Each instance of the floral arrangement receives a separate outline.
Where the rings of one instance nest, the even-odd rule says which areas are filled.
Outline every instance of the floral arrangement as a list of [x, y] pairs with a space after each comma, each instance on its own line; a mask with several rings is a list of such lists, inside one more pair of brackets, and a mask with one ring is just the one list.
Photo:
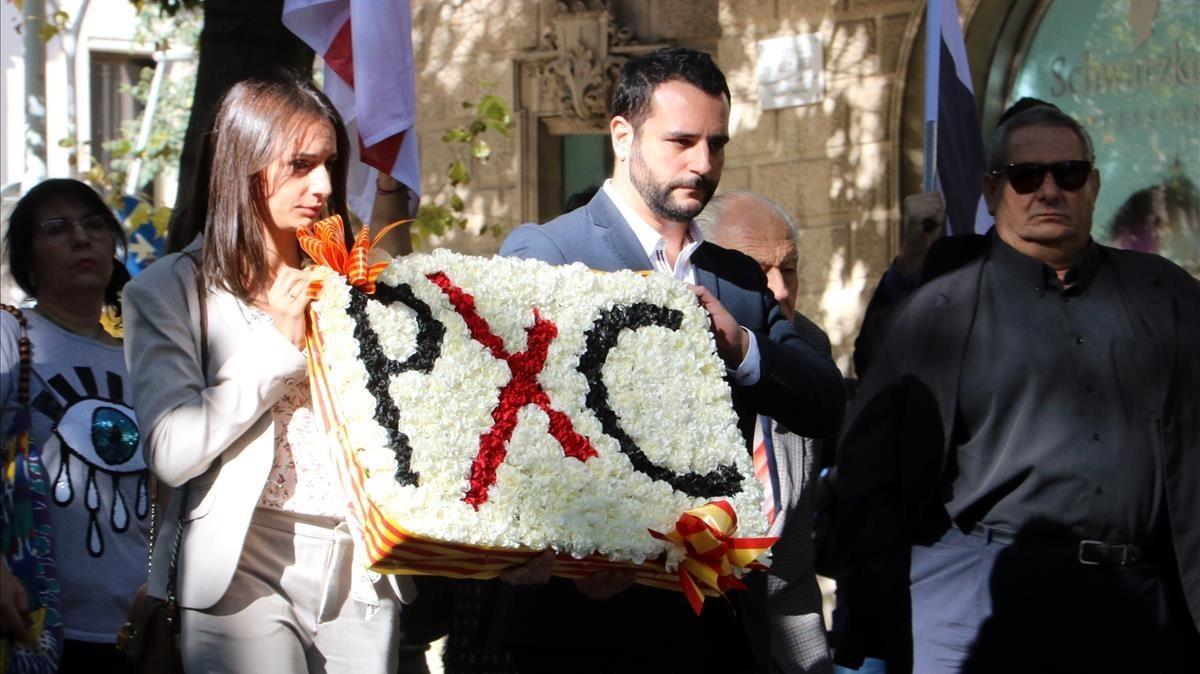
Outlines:
[[[563, 558], [605, 560], [674, 571], [688, 554], [688, 546], [673, 531], [682, 514], [719, 500], [741, 537], [765, 536], [762, 486], [755, 480], [705, 314], [686, 287], [666, 277], [629, 272], [595, 273], [580, 265], [556, 267], [532, 260], [474, 258], [443, 251], [412, 255], [376, 267], [359, 280], [328, 274], [312, 303], [320, 380], [318, 388], [330, 400], [360, 498], [399, 536], [494, 551], [555, 549]], [[768, 541], [746, 561], [765, 553]]]

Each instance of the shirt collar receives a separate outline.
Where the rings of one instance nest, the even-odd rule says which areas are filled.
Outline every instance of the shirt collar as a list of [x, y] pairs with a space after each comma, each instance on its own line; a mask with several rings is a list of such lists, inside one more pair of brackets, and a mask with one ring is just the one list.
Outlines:
[[1010, 246], [993, 233], [990, 259], [1009, 275], [1038, 292], [1042, 292], [1048, 289], [1062, 291], [1065, 286], [1082, 290], [1092, 281], [1101, 262], [1098, 246], [1090, 240], [1080, 261], [1064, 273], [1064, 282], [1060, 283], [1055, 270], [1038, 260], [1023, 254]]
[[[613, 187], [611, 179], [606, 179], [601, 187], [617, 208], [635, 235], [653, 266], [658, 270], [660, 254], [665, 266], [665, 238], [641, 217], [636, 212]], [[690, 267], [690, 257], [704, 240], [701, 230], [693, 219], [689, 224], [685, 234], [686, 242], [677, 258], [674, 272], [677, 277]]]

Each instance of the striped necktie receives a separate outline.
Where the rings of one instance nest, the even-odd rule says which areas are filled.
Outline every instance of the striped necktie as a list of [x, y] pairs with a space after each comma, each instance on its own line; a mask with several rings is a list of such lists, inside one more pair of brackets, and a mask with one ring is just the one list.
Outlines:
[[764, 486], [764, 497], [762, 508], [769, 524], [773, 524], [779, 510], [778, 501], [779, 486], [778, 475], [771, 434], [771, 428], [772, 420], [768, 417], [759, 415], [756, 420], [753, 444], [753, 465], [755, 477]]

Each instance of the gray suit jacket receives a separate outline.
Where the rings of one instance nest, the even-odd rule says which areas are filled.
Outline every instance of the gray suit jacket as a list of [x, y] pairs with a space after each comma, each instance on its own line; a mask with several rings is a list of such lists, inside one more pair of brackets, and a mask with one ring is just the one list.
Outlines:
[[[693, 254], [697, 283], [710, 290], [742, 325], [755, 334], [761, 356], [761, 378], [754, 386], [731, 385], [739, 423], [748, 445], [757, 415], [765, 414], [808, 436], [823, 437], [838, 427], [845, 407], [841, 375], [830, 358], [817, 352], [800, 337], [774, 301], [759, 265], [747, 256], [705, 242]], [[587, 205], [543, 225], [524, 224], [512, 232], [501, 248], [501, 255], [538, 259], [554, 264], [580, 262], [595, 270], [651, 270], [651, 264], [639, 240], [602, 190]], [[690, 639], [704, 638], [704, 627], [696, 628], [682, 610], [682, 599], [658, 590], [636, 587], [607, 601], [602, 611], [621, 614], [624, 627], [614, 630], [613, 620], [600, 620], [583, 630], [577, 623], [551, 637], [543, 632], [556, 626], [544, 624], [534, 628], [541, 636], [565, 645], [573, 638], [585, 637], [579, 647], [627, 648], [632, 652], [672, 641], [667, 630], [692, 630]], [[774, 630], [768, 623], [765, 580], [753, 573], [750, 592], [731, 593], [758, 671], [766, 671], [769, 652], [775, 651], [766, 636]], [[576, 608], [589, 614], [600, 614], [599, 603], [579, 604], [577, 592], [567, 584], [530, 591], [504, 589], [513, 595], [499, 603], [514, 607], [511, 616], [497, 616], [498, 620], [517, 619], [539, 615], [578, 615], [564, 611]], [[507, 632], [518, 644], [526, 641], [520, 627]], [[802, 671], [797, 662], [779, 663], [783, 671]], [[710, 614], [725, 607], [708, 608], [699, 623], [712, 622]], [[738, 670], [749, 669], [749, 663], [743, 660]], [[792, 461], [779, 461], [780, 466], [792, 465]], [[716, 666], [711, 660], [700, 665]]]
[[[755, 333], [761, 357], [761, 379], [751, 387], [733, 386], [734, 405], [749, 443], [755, 415], [764, 414], [782, 422], [792, 431], [811, 437], [822, 437], [837, 430], [844, 412], [845, 399], [840, 372], [830, 358], [815, 351], [784, 316], [767, 287], [765, 277], [756, 261], [744, 254], [704, 242], [692, 256], [697, 283], [711, 291], [743, 327]], [[650, 270], [652, 266], [642, 246], [613, 203], [601, 189], [587, 205], [540, 226], [529, 222], [515, 229], [503, 243], [500, 255], [537, 259], [553, 264], [580, 263], [599, 271]]]

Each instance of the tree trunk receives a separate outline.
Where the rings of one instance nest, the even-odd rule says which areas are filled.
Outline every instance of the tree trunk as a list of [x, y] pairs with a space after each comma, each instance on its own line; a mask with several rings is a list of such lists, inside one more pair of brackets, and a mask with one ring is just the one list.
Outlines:
[[281, 24], [283, 0], [205, 0], [204, 5], [204, 26], [200, 35], [199, 60], [193, 103], [180, 161], [179, 189], [169, 228], [167, 252], [178, 251], [188, 244], [203, 227], [203, 213], [192, 213], [191, 205], [197, 189], [203, 190], [207, 187], [196, 185], [203, 140], [209, 130], [219, 100], [233, 84], [248, 77], [273, 75], [286, 70], [310, 77], [315, 53]]
[[72, 177], [77, 177], [79, 173], [78, 159], [80, 147], [78, 143], [77, 116], [77, 90], [76, 61], [79, 31], [90, 4], [90, 0], [83, 0], [75, 13], [66, 29], [60, 32], [66, 64], [66, 75], [67, 131], [65, 136], [72, 144], [72, 151], [69, 163], [69, 172]]
[[40, 32], [46, 21], [45, 0], [26, 0], [24, 7], [23, 44], [24, 71], [25, 155], [21, 190], [25, 192], [46, 178], [47, 172], [46, 115], [46, 83], [45, 79], [46, 59], [46, 47]]

